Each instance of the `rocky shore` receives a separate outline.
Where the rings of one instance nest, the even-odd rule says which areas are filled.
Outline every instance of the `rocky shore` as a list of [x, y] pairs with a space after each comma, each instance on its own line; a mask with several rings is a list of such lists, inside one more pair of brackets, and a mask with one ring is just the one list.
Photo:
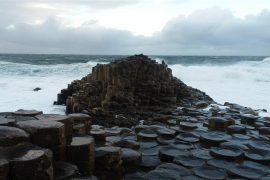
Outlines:
[[34, 180], [38, 179], [45, 180], [87, 179], [130, 180], [140, 179], [147, 180], [161, 180], [165, 179], [174, 180], [183, 179], [187, 180], [200, 179], [259, 179], [263, 180], [270, 179], [270, 117], [261, 117], [258, 110], [230, 103], [219, 105], [203, 92], [187, 86], [179, 80], [173, 77], [171, 72], [165, 63], [159, 64], [142, 55], [137, 55], [108, 64], [94, 67], [92, 73], [80, 80], [75, 81], [59, 94], [57, 104], [66, 104], [67, 110], [67, 115], [45, 114], [41, 111], [33, 110], [22, 110], [0, 113], [0, 180]]
[[[138, 120], [154, 121], [166, 119], [168, 117], [160, 115], [169, 112], [179, 106], [188, 107], [204, 107], [213, 102], [213, 100], [203, 92], [188, 86], [178, 79], [173, 77], [171, 69], [164, 63], [160, 64], [144, 55], [136, 55], [117, 60], [108, 64], [99, 64], [93, 68], [91, 73], [80, 80], [76, 80], [69, 84], [67, 89], [63, 89], [58, 95], [58, 98], [55, 104], [62, 105], [66, 105], [66, 114], [83, 112], [92, 116], [95, 122], [105, 126], [118, 125], [132, 127], [130, 126], [138, 124]], [[120, 119], [124, 116], [124, 120]], [[114, 117], [120, 117], [118, 119]]]

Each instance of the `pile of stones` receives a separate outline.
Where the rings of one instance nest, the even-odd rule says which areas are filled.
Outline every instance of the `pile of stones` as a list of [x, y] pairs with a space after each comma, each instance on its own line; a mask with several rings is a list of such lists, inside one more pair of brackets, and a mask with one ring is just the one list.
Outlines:
[[115, 126], [111, 127], [106, 127], [91, 123], [91, 116], [77, 112], [69, 115], [44, 114], [40, 111], [30, 110], [21, 110], [11, 113], [0, 113], [0, 179], [109, 179], [116, 179], [134, 180], [138, 179], [153, 180], [170, 179], [174, 180], [183, 179], [270, 179], [270, 118], [258, 116], [259, 111], [226, 102], [223, 106], [213, 104], [205, 108], [194, 108], [178, 107], [168, 115], [168, 121], [154, 122], [143, 121], [139, 124], [131, 128]]
[[[137, 125], [137, 118], [148, 120], [159, 118], [159, 111], [163, 111], [169, 108], [179, 106], [189, 106], [193, 104], [197, 104], [197, 106], [207, 106], [208, 104], [213, 102], [213, 100], [203, 92], [188, 86], [172, 75], [172, 70], [164, 63], [160, 64], [146, 56], [142, 55], [135, 55], [122, 59], [116, 60], [108, 64], [99, 64], [92, 68], [92, 73], [84, 77], [80, 80], [76, 80], [69, 84], [67, 88], [62, 90], [58, 95], [57, 101], [54, 103], [60, 105], [66, 105], [66, 113], [76, 113], [87, 112], [102, 125], [111, 125], [128, 126]], [[124, 120], [114, 117], [120, 113], [126, 117]], [[128, 121], [129, 116], [132, 119]], [[200, 103], [201, 100], [205, 103]]]

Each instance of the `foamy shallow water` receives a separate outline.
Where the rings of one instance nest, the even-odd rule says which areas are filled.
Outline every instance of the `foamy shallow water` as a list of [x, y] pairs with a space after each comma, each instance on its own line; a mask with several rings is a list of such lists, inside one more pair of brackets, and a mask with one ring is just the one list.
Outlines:
[[[65, 106], [54, 106], [53, 103], [55, 101], [60, 90], [67, 87], [67, 84], [76, 79], [79, 79], [91, 72], [91, 68], [99, 62], [47, 65], [33, 65], [16, 63], [4, 62], [0, 62], [0, 112], [9, 111], [14, 111], [18, 109], [34, 109], [41, 110], [45, 113], [59, 113], [64, 114]], [[249, 62], [241, 62], [230, 65], [213, 65], [209, 64], [191, 65], [174, 64], [169, 66], [172, 70], [174, 75], [183, 81], [188, 85], [201, 90], [205, 92], [213, 98], [217, 102], [222, 104], [226, 101], [258, 109], [266, 109], [270, 111], [270, 58], [263, 61]], [[33, 89], [37, 87], [43, 88], [41, 91], [34, 92]]]

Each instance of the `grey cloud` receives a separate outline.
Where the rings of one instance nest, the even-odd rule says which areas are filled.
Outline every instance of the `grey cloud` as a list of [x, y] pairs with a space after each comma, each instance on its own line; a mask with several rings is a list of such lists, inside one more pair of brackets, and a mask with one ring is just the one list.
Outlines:
[[[56, 18], [52, 17], [42, 24], [38, 25], [33, 25], [22, 23], [20, 24], [16, 24], [14, 28], [9, 29], [5, 28], [0, 29], [0, 46], [2, 46], [1, 52], [12, 52], [12, 49], [5, 49], [4, 43], [8, 44], [7, 48], [8, 47], [14, 46], [18, 45], [21, 49], [19, 51], [23, 53], [28, 51], [33, 47], [34, 51], [38, 49], [41, 52], [48, 52], [47, 49], [49, 49], [53, 52], [50, 53], [79, 53], [102, 54], [106, 53], [113, 54], [127, 54], [138, 45], [142, 42], [144, 42], [144, 37], [134, 36], [129, 32], [105, 28], [93, 22], [91, 23], [87, 23], [77, 28], [69, 28], [62, 26]], [[31, 51], [30, 53], [39, 53]], [[18, 48], [15, 49], [18, 51]]]
[[240, 54], [249, 51], [245, 53], [261, 54], [269, 54], [268, 50], [270, 46], [270, 32], [266, 29], [270, 29], [270, 12], [266, 10], [257, 15], [249, 16], [242, 19], [236, 17], [228, 10], [224, 10], [217, 8], [211, 8], [209, 9], [197, 11], [186, 17], [181, 16], [170, 21], [163, 29], [163, 30], [155, 35], [155, 39], [159, 40], [159, 44], [166, 44], [173, 48], [169, 51], [175, 52], [179, 49], [184, 49], [193, 50], [194, 52], [202, 50], [210, 54], [221, 52], [223, 53]]
[[16, 23], [14, 29], [0, 28], [0, 48], [1, 52], [45, 53], [62, 53], [105, 54], [132, 54], [136, 53], [157, 54], [169, 54], [206, 55], [210, 54], [217, 55], [269, 55], [270, 43], [270, 12], [266, 10], [257, 15], [249, 16], [242, 19], [235, 17], [230, 11], [217, 8], [208, 9], [197, 11], [188, 16], [180, 16], [168, 22], [162, 30], [151, 37], [136, 36], [127, 31], [123, 31], [110, 28], [105, 28], [101, 26], [95, 21], [88, 22], [77, 28], [66, 27], [61, 23], [61, 19], [52, 17], [42, 24], [38, 25], [33, 25], [22, 23]]

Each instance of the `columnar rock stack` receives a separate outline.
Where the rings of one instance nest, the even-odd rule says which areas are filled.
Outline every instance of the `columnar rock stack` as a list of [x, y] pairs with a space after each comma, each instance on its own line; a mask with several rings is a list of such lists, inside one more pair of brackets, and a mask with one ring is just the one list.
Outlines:
[[[139, 110], [143, 110], [145, 112], [150, 109], [156, 109], [162, 107], [170, 107], [175, 104], [182, 105], [188, 105], [197, 103], [203, 100], [206, 104], [213, 102], [212, 99], [200, 91], [187, 86], [181, 81], [173, 76], [170, 67], [169, 69], [165, 63], [160, 64], [144, 55], [135, 55], [123, 59], [117, 60], [109, 64], [100, 64], [92, 68], [92, 73], [83, 78], [75, 81], [70, 84], [67, 89], [62, 90], [58, 97], [56, 104], [65, 104], [67, 113], [81, 112], [84, 110], [91, 112], [96, 108], [100, 108], [103, 110], [110, 110], [110, 114], [114, 114], [112, 111], [130, 112], [134, 113]], [[197, 105], [205, 105], [202, 102]]]
[[[40, 111], [30, 110], [19, 110], [13, 113], [1, 113], [0, 118], [0, 180], [12, 179], [33, 180], [39, 179], [44, 180], [61, 179], [70, 178], [79, 174], [92, 175], [94, 168], [95, 150], [93, 138], [86, 135], [89, 134], [91, 121], [91, 117], [84, 114], [72, 114], [69, 116], [54, 114], [44, 114]], [[74, 128], [73, 123], [81, 122], [83, 121], [83, 129], [87, 130], [84, 135], [86, 137], [77, 137], [76, 129]], [[81, 155], [83, 160], [84, 161], [76, 161]], [[78, 166], [67, 163], [69, 162]], [[79, 146], [80, 150], [76, 150]]]

